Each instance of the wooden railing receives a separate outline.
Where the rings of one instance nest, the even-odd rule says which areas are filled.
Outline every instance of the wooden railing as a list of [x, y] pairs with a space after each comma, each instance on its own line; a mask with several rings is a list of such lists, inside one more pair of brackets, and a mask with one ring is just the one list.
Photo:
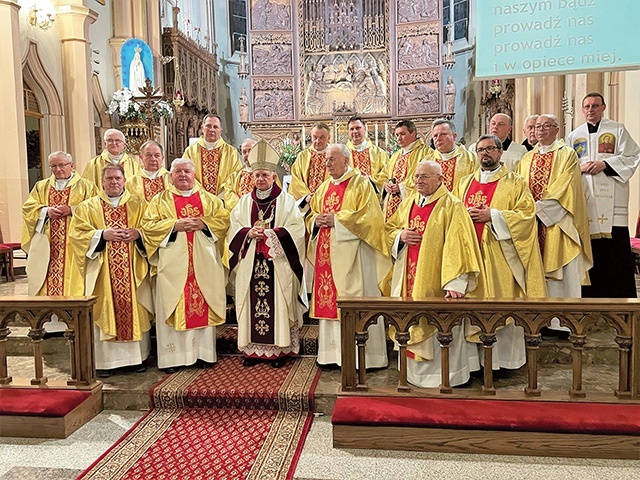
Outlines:
[[95, 374], [95, 358], [93, 338], [93, 306], [96, 302], [96, 297], [61, 297], [12, 296], [0, 298], [0, 388], [24, 387], [23, 379], [14, 379], [9, 375], [7, 360], [7, 342], [11, 325], [27, 322], [30, 328], [28, 335], [33, 345], [34, 377], [25, 383], [37, 387], [49, 387], [49, 382], [44, 373], [42, 351], [42, 343], [45, 332], [43, 324], [51, 320], [52, 315], [56, 315], [59, 321], [67, 323], [68, 327], [64, 334], [70, 349], [70, 377], [66, 382], [67, 386], [79, 389], [92, 389], [98, 385]]
[[[609, 394], [589, 393], [587, 400], [640, 400], [640, 299], [529, 299], [501, 300], [428, 298], [419, 300], [398, 298], [353, 298], [341, 297], [337, 303], [341, 311], [342, 391], [376, 394], [407, 392], [413, 394], [433, 394], [433, 390], [410, 387], [407, 381], [407, 346], [410, 326], [417, 325], [421, 317], [438, 329], [442, 370], [441, 386], [435, 394], [488, 395], [497, 395], [493, 380], [492, 349], [496, 339], [495, 333], [497, 328], [505, 325], [509, 318], [524, 328], [527, 354], [527, 386], [516, 396], [532, 399], [543, 395], [538, 386], [538, 350], [541, 343], [540, 328], [550, 325], [552, 318], [558, 318], [561, 324], [572, 330], [569, 338], [572, 352], [572, 383], [567, 399], [587, 398], [587, 391], [583, 389], [582, 380], [583, 370], [582, 351], [587, 339], [586, 330], [602, 318], [614, 331], [619, 354], [617, 387]], [[453, 339], [452, 328], [467, 321], [481, 329], [480, 337], [484, 347], [484, 377], [481, 391], [451, 388], [449, 380], [449, 345]], [[386, 387], [372, 388], [367, 383], [365, 353], [368, 326], [379, 321], [380, 316], [396, 329], [395, 339], [399, 346], [399, 382], [393, 391]], [[356, 369], [356, 350], [353, 344], [357, 345], [358, 364], [360, 368]]]

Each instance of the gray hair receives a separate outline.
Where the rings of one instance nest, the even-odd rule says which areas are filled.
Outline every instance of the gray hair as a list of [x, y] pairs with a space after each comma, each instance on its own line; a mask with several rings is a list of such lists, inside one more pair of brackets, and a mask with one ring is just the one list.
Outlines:
[[553, 114], [540, 114], [538, 118], [542, 117], [546, 117], [550, 119], [554, 122], [556, 126], [559, 126], [559, 122], [557, 116]]
[[241, 144], [241, 148], [244, 146], [246, 145], [244, 144], [251, 143], [253, 147], [257, 142], [255, 139], [251, 138], [246, 138]]
[[154, 145], [158, 147], [163, 155], [164, 155], [164, 150], [161, 144], [154, 140], [147, 140], [147, 141], [143, 143], [141, 147], [139, 149], [140, 154], [142, 154], [144, 150], [150, 146]]
[[436, 171], [438, 175], [442, 175], [442, 168], [441, 164], [435, 161], [429, 160], [423, 160], [418, 163], [418, 164], [416, 168], [420, 166], [426, 166], [431, 167], [436, 170]]
[[48, 162], [51, 162], [52, 159], [58, 157], [64, 156], [68, 162], [73, 163], [73, 161], [72, 157], [69, 153], [62, 151], [55, 151], [48, 155]]
[[432, 125], [432, 129], [439, 125], [448, 125], [452, 133], [456, 133], [456, 129], [455, 125], [452, 121], [442, 118], [435, 120]]
[[187, 158], [177, 158], [173, 160], [171, 164], [170, 171], [173, 172], [176, 167], [180, 165], [186, 164], [191, 166], [193, 172], [195, 172], [196, 168], [195, 164], [191, 159]]
[[349, 148], [345, 145], [340, 143], [336, 143], [334, 144], [330, 144], [327, 149], [328, 150], [332, 148], [338, 149], [340, 153], [348, 159], [350, 160], [351, 158], [351, 152]]
[[125, 136], [120, 130], [112, 128], [108, 128], [104, 133], [103, 137], [103, 141], [105, 141], [106, 143], [107, 137], [107, 136], [113, 133], [118, 133], [122, 138], [122, 140], [126, 142], [126, 138]]
[[526, 125], [529, 121], [533, 120], [535, 121], [540, 116], [537, 114], [531, 114], [533, 115], [529, 115], [525, 120], [524, 124]]

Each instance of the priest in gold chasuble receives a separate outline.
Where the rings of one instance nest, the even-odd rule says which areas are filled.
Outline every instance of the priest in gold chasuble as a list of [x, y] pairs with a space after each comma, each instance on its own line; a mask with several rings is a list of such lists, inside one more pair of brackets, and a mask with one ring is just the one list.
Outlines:
[[[370, 181], [351, 168], [349, 150], [345, 145], [336, 144], [328, 147], [326, 164], [331, 178], [321, 185], [311, 201], [311, 211], [306, 221], [311, 237], [308, 252], [308, 259], [315, 266], [310, 316], [319, 319], [319, 341], [318, 364], [341, 364], [340, 313], [336, 304], [338, 296], [380, 296], [378, 286], [390, 267], [384, 235], [384, 224], [380, 206]], [[379, 318], [377, 323], [368, 328], [369, 338], [366, 344], [366, 367], [384, 367], [388, 364], [386, 346], [384, 322]]]
[[[106, 165], [101, 180], [104, 189], [100, 194], [79, 204], [74, 212], [69, 235], [74, 256], [79, 260], [84, 259], [81, 269], [84, 273], [84, 286], [74, 281], [74, 295], [96, 295], [98, 300], [94, 308], [95, 328], [95, 357], [97, 369], [106, 371], [125, 366], [142, 364], [150, 352], [149, 332], [152, 303], [144, 247], [138, 230], [144, 211], [144, 204], [141, 199], [128, 193], [124, 188], [125, 183], [124, 170], [121, 165]], [[108, 376], [109, 372], [100, 372], [102, 376]]]
[[215, 345], [216, 337], [215, 326], [225, 322], [227, 273], [223, 263], [223, 244], [229, 225], [229, 214], [218, 197], [207, 192], [195, 181], [195, 165], [190, 159], [177, 159], [172, 162], [171, 172], [172, 186], [154, 197], [149, 204], [141, 228], [150, 263], [157, 267], [156, 298], [155, 304], [158, 359], [158, 367], [170, 372], [181, 366], [191, 365], [199, 360], [209, 363], [217, 361]]
[[[544, 273], [538, 242], [534, 200], [524, 179], [518, 175], [511, 172], [505, 164], [501, 162], [502, 143], [498, 137], [493, 135], [483, 135], [475, 145], [481, 168], [477, 172], [461, 179], [453, 193], [464, 203], [474, 224], [481, 252], [486, 278], [485, 296], [491, 298], [546, 298], [546, 287]], [[493, 368], [517, 369], [524, 365], [526, 356], [523, 327], [515, 325], [510, 319], [507, 325], [496, 332], [497, 341], [493, 348]], [[479, 346], [480, 359], [483, 359], [482, 346]], [[474, 338], [478, 343], [480, 338]]]
[[[536, 119], [536, 137], [538, 141], [534, 149], [523, 156], [515, 171], [526, 179], [536, 204], [537, 227], [549, 297], [570, 298], [581, 298], [581, 284], [588, 284], [588, 271], [593, 264], [586, 204], [577, 154], [561, 140], [556, 139], [559, 129], [558, 119], [553, 115], [545, 113]], [[558, 330], [568, 330], [564, 327], [560, 327], [558, 320], [554, 319], [550, 328]]]
[[255, 184], [251, 167], [248, 160], [249, 154], [256, 142], [255, 140], [248, 138], [243, 141], [241, 145], [241, 152], [242, 160], [244, 164], [244, 168], [232, 173], [228, 178], [224, 186], [225, 196], [224, 200], [226, 209], [230, 211], [235, 207], [242, 196], [253, 191]]
[[123, 166], [125, 178], [128, 179], [139, 173], [141, 169], [139, 161], [135, 158], [125, 153], [126, 139], [123, 133], [116, 129], [109, 129], [105, 131], [103, 139], [105, 148], [101, 154], [90, 160], [83, 170], [82, 177], [94, 183], [99, 191], [102, 187], [101, 182], [102, 171], [105, 166], [110, 164]]
[[300, 207], [303, 211], [307, 210], [312, 197], [323, 182], [329, 177], [325, 163], [325, 155], [330, 137], [330, 131], [327, 125], [321, 123], [315, 125], [311, 131], [311, 137], [312, 145], [300, 152], [291, 168], [291, 183], [287, 191], [299, 202]]
[[386, 165], [389, 159], [387, 153], [381, 148], [377, 146], [368, 138], [366, 125], [364, 119], [356, 116], [350, 118], [348, 122], [348, 128], [349, 140], [346, 145], [351, 151], [351, 157], [352, 167], [360, 172], [363, 176], [368, 177], [373, 184], [377, 194], [380, 195], [383, 189], [383, 183], [380, 178], [380, 172]]
[[433, 159], [441, 165], [444, 184], [449, 191], [453, 191], [460, 179], [474, 172], [478, 169], [478, 164], [476, 156], [473, 152], [468, 151], [463, 145], [458, 145], [455, 143], [457, 136], [454, 123], [448, 120], [437, 120], [433, 123], [432, 136], [436, 149], [434, 153]]
[[304, 221], [293, 197], [282, 191], [275, 181], [279, 155], [266, 141], [262, 140], [254, 146], [249, 155], [255, 186], [252, 192], [241, 197], [238, 203], [231, 213], [228, 241], [230, 253], [230, 270], [232, 274], [238, 329], [238, 347], [245, 357], [245, 366], [251, 366], [256, 360], [271, 360], [274, 367], [283, 366], [287, 355], [297, 355], [299, 351], [299, 330], [302, 324], [302, 315], [307, 309], [307, 296], [303, 278], [303, 269], [305, 229]]
[[139, 173], [131, 177], [127, 178], [126, 189], [131, 193], [140, 197], [147, 203], [157, 194], [167, 189], [170, 184], [170, 179], [167, 171], [164, 167], [164, 156], [162, 146], [153, 140], [149, 140], [140, 147], [140, 158], [142, 162], [142, 168]]
[[411, 195], [415, 190], [415, 185], [413, 181], [413, 176], [418, 163], [433, 156], [433, 150], [421, 140], [417, 138], [417, 129], [414, 123], [408, 120], [399, 121], [395, 128], [395, 133], [400, 149], [394, 153], [389, 161], [376, 177], [375, 181], [383, 186], [382, 196], [384, 216], [385, 220], [394, 214], [403, 199]]
[[[484, 275], [480, 251], [472, 222], [462, 202], [452, 195], [444, 185], [440, 165], [432, 161], [424, 161], [417, 166], [414, 177], [417, 191], [402, 202], [397, 211], [386, 224], [387, 241], [391, 248], [391, 255], [395, 259], [391, 289], [391, 296], [420, 298], [427, 297], [461, 298], [467, 296], [484, 297]], [[411, 337], [408, 345], [407, 372], [409, 382], [420, 387], [437, 387], [441, 382], [441, 369], [439, 345], [436, 328], [421, 320], [419, 324], [409, 329]], [[455, 325], [452, 329], [453, 340], [450, 346], [450, 381], [452, 386], [463, 384], [469, 380], [471, 371], [479, 369], [478, 353], [475, 344], [465, 341], [465, 327]], [[393, 339], [396, 332], [390, 327], [389, 336]]]
[[196, 167], [196, 179], [206, 191], [224, 199], [224, 185], [230, 175], [234, 172], [241, 170], [243, 167], [236, 148], [224, 141], [221, 136], [223, 132], [220, 117], [214, 114], [208, 114], [203, 119], [201, 128], [203, 133], [196, 143], [186, 148], [183, 157], [192, 160]]

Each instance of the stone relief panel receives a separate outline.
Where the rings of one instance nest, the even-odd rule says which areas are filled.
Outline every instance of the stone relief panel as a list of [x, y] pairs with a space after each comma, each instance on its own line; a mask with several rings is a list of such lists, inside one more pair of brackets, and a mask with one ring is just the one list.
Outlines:
[[360, 113], [367, 114], [379, 113], [386, 114], [389, 110], [388, 94], [389, 90], [388, 61], [385, 53], [379, 52], [364, 53], [360, 52], [348, 54], [330, 54], [309, 56], [305, 58], [303, 85], [303, 114], [308, 117], [329, 115], [342, 108], [349, 108]]
[[398, 115], [410, 115], [433, 114], [441, 111], [440, 102], [440, 74], [439, 70], [432, 70], [418, 73], [407, 73], [398, 75]]
[[289, 35], [254, 35], [252, 38], [252, 74], [258, 76], [283, 75], [293, 75], [292, 58], [292, 49], [291, 40]]
[[397, 32], [397, 42], [398, 46], [397, 59], [397, 70], [411, 70], [416, 69], [431, 68], [439, 66], [440, 43], [439, 42], [440, 33], [439, 24], [426, 24], [426, 25], [398, 27]]
[[253, 99], [253, 119], [257, 121], [290, 120], [294, 120], [293, 89], [293, 81], [290, 79], [255, 79], [252, 81]]
[[253, 0], [251, 4], [251, 30], [266, 31], [291, 30], [291, 5], [290, 0]]
[[397, 0], [397, 22], [400, 23], [415, 22], [435, 20], [439, 19], [439, 0]]

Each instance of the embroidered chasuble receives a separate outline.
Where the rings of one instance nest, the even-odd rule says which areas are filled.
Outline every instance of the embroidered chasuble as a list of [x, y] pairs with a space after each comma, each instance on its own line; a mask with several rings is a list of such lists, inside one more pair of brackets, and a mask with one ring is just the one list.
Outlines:
[[205, 190], [215, 195], [217, 194], [217, 184], [220, 165], [221, 153], [221, 147], [209, 150], [200, 145], [199, 148], [199, 152], [201, 157], [200, 172], [201, 183]]
[[252, 171], [243, 170], [240, 173], [238, 188], [238, 196], [240, 197], [252, 191], [255, 185], [253, 184], [255, 183]]
[[371, 168], [371, 161], [369, 157], [369, 147], [361, 151], [351, 150], [353, 166], [354, 168], [359, 170], [362, 174], [370, 177], [372, 173]]
[[[46, 295], [51, 296], [60, 296], [64, 295], [65, 264], [66, 260], [67, 218], [64, 217], [56, 219], [49, 219], [50, 229], [50, 258], [46, 281]], [[62, 190], [56, 190], [52, 187], [49, 191], [49, 206], [54, 207], [62, 205], [68, 205], [69, 201], [71, 188], [68, 186]]]
[[318, 188], [328, 177], [328, 175], [325, 164], [326, 161], [324, 152], [320, 153], [308, 147], [300, 153], [291, 167], [291, 183], [289, 187], [288, 192], [297, 200], [309, 194], [314, 194]]
[[[413, 292], [414, 283], [420, 250], [420, 244], [415, 245], [408, 245], [405, 280], [404, 296], [412, 297]], [[409, 218], [408, 228], [414, 228], [416, 232], [422, 235], [424, 234], [430, 216], [437, 202], [433, 202], [421, 207], [416, 204], [413, 205]]]
[[146, 178], [142, 178], [142, 182], [144, 195], [144, 199], [148, 202], [157, 194], [165, 190], [164, 178], [162, 176], [158, 176], [153, 179]]
[[[394, 166], [392, 177], [396, 180], [396, 184], [404, 182], [407, 176], [407, 170], [409, 159], [413, 152], [408, 152], [399, 156]], [[394, 214], [402, 201], [402, 196], [399, 194], [390, 194], [388, 198], [385, 211], [385, 220], [388, 220], [390, 216]]]
[[454, 181], [456, 169], [457, 156], [446, 161], [440, 158], [436, 158], [435, 161], [442, 167], [443, 182], [446, 188], [450, 191], [452, 191], [454, 186]]
[[[337, 290], [333, 275], [331, 260], [331, 228], [324, 227], [319, 229], [316, 251], [316, 259], [314, 277], [314, 299], [311, 316], [315, 318], [321, 318], [335, 320], [339, 320], [337, 305]], [[332, 182], [329, 186], [322, 202], [322, 213], [335, 213], [341, 209], [345, 191], [350, 182], [350, 178], [336, 185]]]
[[[209, 309], [195, 277], [193, 256], [194, 236], [195, 232], [186, 232], [188, 253], [188, 259], [187, 280], [183, 288], [185, 317], [185, 328], [188, 329], [208, 326]], [[203, 217], [203, 212], [202, 203], [200, 198], [200, 194], [197, 192], [192, 195], [187, 197], [181, 195], [173, 194], [176, 213], [178, 219], [196, 217]]]
[[[471, 183], [464, 199], [464, 203], [466, 208], [486, 206], [490, 207], [493, 196], [499, 182], [481, 183], [475, 179]], [[479, 244], [482, 245], [482, 238], [486, 223], [484, 222], [474, 222], [474, 226]]]
[[319, 186], [324, 180], [326, 175], [325, 157], [324, 153], [318, 153], [314, 151], [311, 154], [311, 159], [310, 161], [308, 185], [310, 193], [315, 193]]
[[[543, 154], [539, 153], [535, 153], [531, 162], [529, 176], [529, 186], [535, 201], [541, 200], [546, 192], [550, 177], [553, 164], [554, 151]], [[544, 257], [544, 253], [546, 236], [546, 227], [538, 218], [538, 238], [541, 252]]]

